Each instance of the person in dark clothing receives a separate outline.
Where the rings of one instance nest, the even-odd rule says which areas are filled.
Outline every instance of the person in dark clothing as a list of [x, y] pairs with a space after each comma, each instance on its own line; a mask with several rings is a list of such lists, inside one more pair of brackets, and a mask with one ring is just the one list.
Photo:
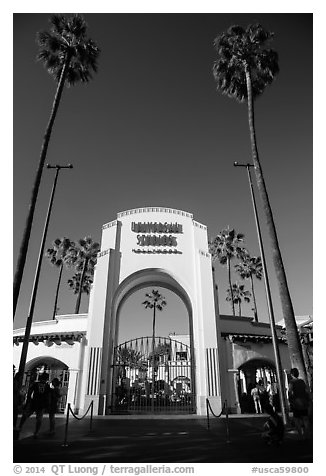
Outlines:
[[36, 414], [36, 425], [34, 434], [34, 438], [37, 438], [42, 422], [44, 410], [48, 409], [50, 400], [50, 387], [47, 381], [49, 377], [49, 373], [44, 373], [40, 375], [39, 381], [33, 383], [28, 391], [26, 403], [19, 427], [19, 430], [21, 430], [26, 420], [35, 412]]
[[20, 375], [18, 371], [14, 376], [13, 383], [13, 425], [15, 429], [17, 423], [18, 415], [20, 408], [21, 400], [19, 386], [18, 384]]
[[284, 426], [282, 418], [276, 413], [272, 406], [269, 403], [265, 405], [264, 411], [270, 416], [264, 425], [264, 431], [262, 435], [263, 438], [266, 442], [268, 444], [280, 445], [282, 443], [284, 436]]
[[303, 439], [307, 438], [309, 435], [309, 425], [308, 412], [310, 400], [310, 395], [306, 383], [299, 376], [299, 372], [297, 368], [292, 368], [290, 372], [291, 378], [288, 390], [288, 395], [291, 409], [293, 413], [294, 422], [298, 433], [299, 437]]
[[55, 432], [55, 413], [57, 412], [58, 402], [60, 400], [61, 396], [60, 386], [60, 382], [58, 378], [54, 378], [51, 383], [50, 392], [49, 412], [50, 432], [53, 435]]

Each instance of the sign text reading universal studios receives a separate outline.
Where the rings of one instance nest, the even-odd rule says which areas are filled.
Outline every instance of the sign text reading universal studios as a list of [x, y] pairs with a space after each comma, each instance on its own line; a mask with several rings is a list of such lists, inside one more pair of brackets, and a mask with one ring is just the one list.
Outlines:
[[[131, 226], [131, 230], [137, 234], [137, 245], [143, 247], [145, 246], [158, 247], [153, 249], [133, 249], [133, 252], [138, 253], [165, 253], [172, 254], [170, 253], [180, 254], [181, 252], [171, 247], [177, 247], [177, 238], [171, 234], [178, 234], [183, 233], [182, 225], [177, 223], [166, 223], [149, 222], [145, 223], [137, 222], [132, 222]], [[169, 249], [161, 249], [160, 247], [163, 247], [168, 245]]]

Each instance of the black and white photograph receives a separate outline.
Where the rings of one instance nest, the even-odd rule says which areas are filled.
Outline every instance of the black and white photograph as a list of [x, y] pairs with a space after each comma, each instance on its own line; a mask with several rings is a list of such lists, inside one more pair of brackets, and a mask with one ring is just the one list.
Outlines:
[[13, 369], [13, 416], [12, 454], [15, 473], [63, 474], [162, 473], [214, 474], [221, 466], [226, 475], [239, 462], [249, 472], [311, 472], [314, 464], [313, 383], [313, 50], [315, 12], [308, 4], [306, 10], [270, 12], [223, 12], [204, 10], [118, 8], [111, 12], [56, 12], [54, 3], [40, 11], [12, 11], [12, 221], [13, 332], [13, 364], [4, 356], [3, 363]]

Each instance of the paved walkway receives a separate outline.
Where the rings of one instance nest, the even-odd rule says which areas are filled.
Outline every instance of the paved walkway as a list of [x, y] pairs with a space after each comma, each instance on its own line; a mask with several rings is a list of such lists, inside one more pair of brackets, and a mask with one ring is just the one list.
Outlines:
[[30, 462], [39, 463], [45, 462], [54, 463], [86, 463], [90, 462], [135, 463], [239, 463], [244, 462], [251, 463], [312, 463], [312, 440], [300, 441], [294, 431], [287, 431], [283, 444], [279, 447], [267, 446], [261, 438], [262, 426], [267, 417], [261, 416], [233, 416], [229, 418], [229, 442], [227, 442], [226, 421], [224, 417], [210, 420], [210, 428], [207, 429], [206, 418], [189, 415], [182, 417], [122, 416], [94, 417], [91, 432], [89, 418], [78, 421], [71, 416], [69, 417], [68, 446], [63, 446], [65, 431], [65, 417], [58, 417], [56, 421], [56, 434], [52, 436], [47, 435], [48, 419], [46, 415], [38, 439], [32, 438], [36, 418], [31, 417], [26, 423], [18, 441], [14, 441], [14, 462], [26, 463]]

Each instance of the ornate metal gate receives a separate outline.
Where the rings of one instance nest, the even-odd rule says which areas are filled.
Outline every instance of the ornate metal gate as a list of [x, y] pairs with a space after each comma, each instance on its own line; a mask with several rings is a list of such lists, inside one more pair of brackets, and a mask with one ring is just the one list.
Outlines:
[[163, 337], [142, 337], [125, 342], [114, 349], [112, 413], [152, 413], [156, 412], [167, 413], [195, 413], [195, 399], [192, 372], [192, 358], [190, 346], [180, 341]]

